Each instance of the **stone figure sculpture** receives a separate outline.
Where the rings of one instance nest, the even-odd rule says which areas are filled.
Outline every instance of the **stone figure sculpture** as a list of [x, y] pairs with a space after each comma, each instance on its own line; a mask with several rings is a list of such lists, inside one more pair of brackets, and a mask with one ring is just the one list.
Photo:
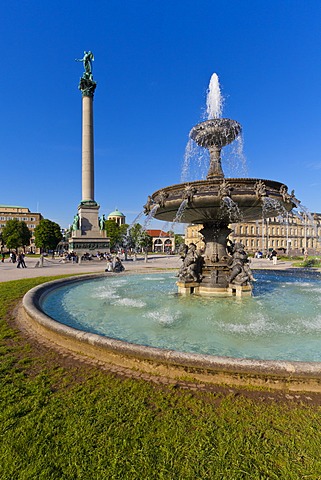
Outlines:
[[201, 279], [202, 259], [201, 255], [197, 252], [195, 244], [192, 243], [188, 246], [184, 244], [180, 252], [181, 256], [183, 260], [183, 264], [179, 271], [178, 275], [180, 280], [185, 281], [190, 281], [199, 282]]
[[154, 200], [153, 200], [151, 196], [148, 196], [147, 202], [146, 203], [143, 208], [144, 208], [144, 213], [147, 214], [149, 213], [156, 204]]
[[244, 249], [244, 245], [240, 242], [236, 242], [232, 248], [232, 257], [230, 267], [231, 271], [229, 279], [229, 283], [232, 283], [238, 285], [247, 285], [254, 280], [249, 264], [248, 256]]

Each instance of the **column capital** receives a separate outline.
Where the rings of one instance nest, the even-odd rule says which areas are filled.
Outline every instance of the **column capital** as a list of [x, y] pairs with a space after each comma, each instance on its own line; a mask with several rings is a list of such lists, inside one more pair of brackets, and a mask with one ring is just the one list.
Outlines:
[[79, 90], [81, 90], [83, 98], [85, 96], [87, 96], [93, 98], [94, 94], [97, 84], [93, 79], [89, 78], [87, 78], [84, 73], [84, 75], [80, 78], [79, 87], [78, 85]]

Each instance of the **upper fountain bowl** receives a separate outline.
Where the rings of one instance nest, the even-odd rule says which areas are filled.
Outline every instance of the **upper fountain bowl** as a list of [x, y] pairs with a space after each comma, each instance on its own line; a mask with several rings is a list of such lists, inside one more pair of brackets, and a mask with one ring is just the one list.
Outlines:
[[240, 124], [237, 121], [225, 118], [215, 118], [213, 119], [207, 120], [198, 124], [192, 128], [189, 135], [199, 146], [207, 148], [214, 146], [221, 148], [233, 142], [241, 132], [242, 128]]

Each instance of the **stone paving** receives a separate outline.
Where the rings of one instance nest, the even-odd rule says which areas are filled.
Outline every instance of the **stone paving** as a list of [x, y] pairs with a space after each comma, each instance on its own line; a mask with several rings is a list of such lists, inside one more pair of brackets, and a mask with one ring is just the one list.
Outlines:
[[[98, 260], [84, 261], [79, 264], [70, 262], [64, 263], [61, 258], [44, 257], [44, 262], [43, 267], [35, 267], [40, 259], [37, 258], [25, 256], [25, 261], [27, 268], [17, 268], [17, 263], [12, 264], [7, 257], [4, 263], [0, 262], [0, 282], [22, 279], [23, 278], [33, 278], [41, 276], [50, 276], [88, 273], [103, 273], [107, 266], [104, 260]], [[144, 257], [138, 257], [136, 261], [130, 260], [122, 261], [126, 271], [147, 271], [167, 268], [180, 269], [181, 261], [179, 256], [167, 255], [158, 255], [154, 254], [149, 256], [146, 263]]]

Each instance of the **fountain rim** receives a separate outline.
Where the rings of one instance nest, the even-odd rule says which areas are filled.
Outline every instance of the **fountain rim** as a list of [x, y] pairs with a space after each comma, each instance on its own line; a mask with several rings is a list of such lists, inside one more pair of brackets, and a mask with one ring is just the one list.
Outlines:
[[269, 186], [275, 185], [275, 188], [279, 186], [285, 185], [284, 182], [280, 182], [275, 180], [266, 179], [253, 177], [225, 177], [221, 178], [215, 178], [198, 180], [188, 181], [184, 181], [180, 183], [171, 185], [164, 187], [160, 188], [151, 194], [152, 198], [153, 197], [163, 191], [174, 189], [181, 188], [185, 186], [193, 186], [214, 185], [218, 185], [222, 184], [223, 179], [224, 181], [232, 183], [236, 183], [240, 182], [244, 184], [252, 184], [255, 182], [261, 182], [265, 183]]
[[[36, 333], [52, 341], [52, 336], [55, 344], [67, 347], [67, 349], [80, 355], [102, 360], [105, 355], [109, 364], [108, 354], [116, 355], [138, 361], [156, 362], [157, 365], [162, 364], [167, 367], [188, 369], [190, 375], [194, 371], [204, 376], [208, 377], [208, 382], [213, 383], [213, 375], [218, 374], [233, 376], [238, 375], [245, 376], [244, 381], [247, 385], [252, 382], [245, 378], [250, 375], [254, 383], [253, 377], [277, 377], [276, 384], [282, 379], [293, 384], [303, 384], [306, 390], [309, 386], [309, 381], [318, 381], [321, 377], [321, 362], [310, 362], [279, 360], [267, 360], [251, 359], [217, 356], [206, 354], [189, 353], [155, 347], [144, 346], [76, 329], [59, 322], [46, 314], [42, 309], [41, 304], [46, 295], [59, 288], [70, 284], [84, 282], [95, 279], [106, 278], [106, 273], [68, 277], [44, 283], [33, 288], [26, 293], [22, 301], [22, 317]], [[134, 273], [128, 272], [116, 275], [129, 275]], [[266, 386], [273, 389], [273, 382]], [[275, 384], [274, 388], [281, 388]]]
[[209, 127], [224, 128], [228, 126], [229, 125], [232, 129], [234, 128], [238, 130], [237, 136], [238, 135], [242, 132], [242, 125], [236, 120], [225, 117], [219, 117], [217, 118], [213, 118], [202, 121], [198, 123], [192, 127], [189, 133], [189, 135], [191, 138], [191, 133], [195, 131], [199, 131], [203, 129], [205, 130], [205, 127]]

